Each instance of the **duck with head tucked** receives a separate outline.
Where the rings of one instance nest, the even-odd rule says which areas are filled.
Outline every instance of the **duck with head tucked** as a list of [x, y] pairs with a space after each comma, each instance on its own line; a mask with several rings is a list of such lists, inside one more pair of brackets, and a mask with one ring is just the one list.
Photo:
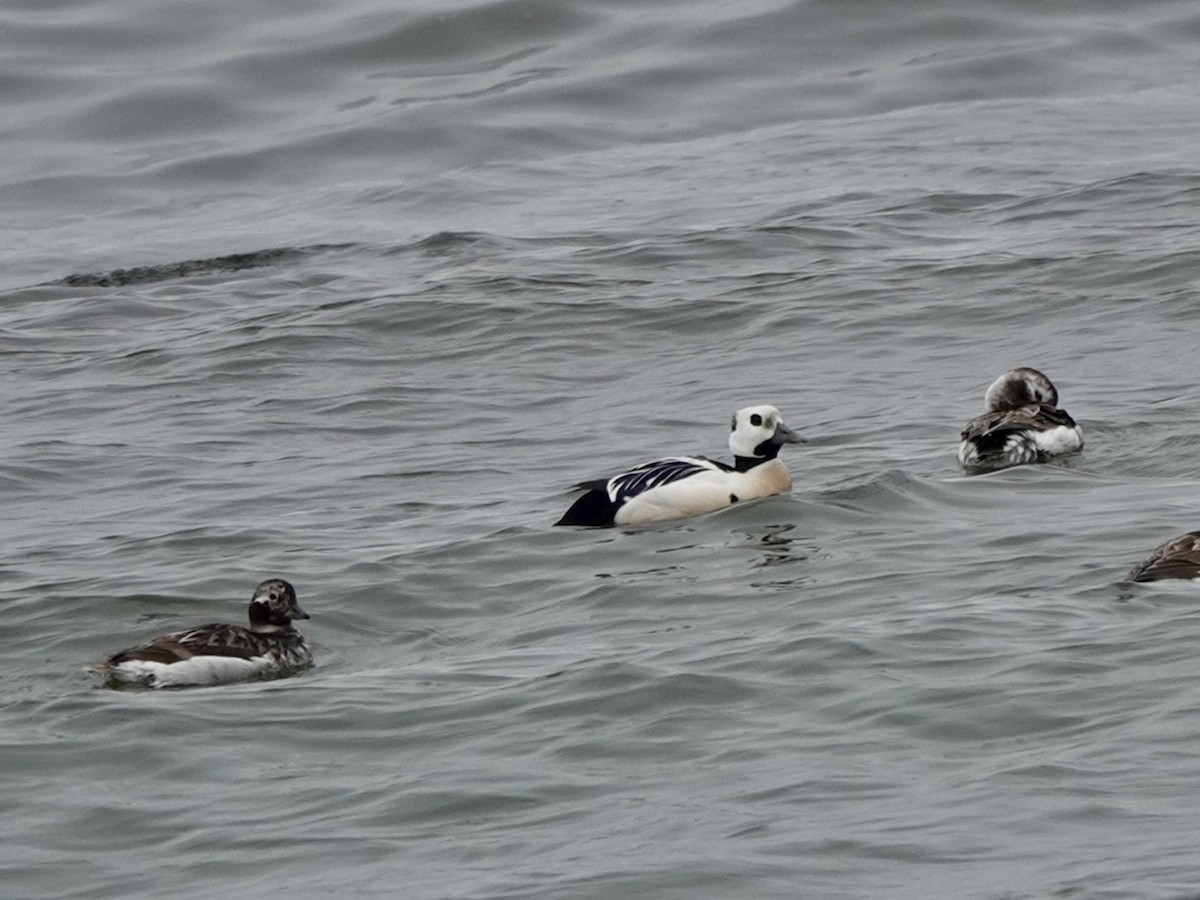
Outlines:
[[778, 454], [784, 445], [806, 441], [784, 424], [776, 407], [765, 405], [743, 408], [733, 415], [729, 445], [734, 458], [733, 466], [699, 456], [667, 457], [642, 464], [610, 478], [582, 483], [576, 487], [585, 491], [555, 525], [590, 526], [636, 525], [693, 516], [717, 510], [739, 502], [791, 491], [792, 478]]
[[971, 420], [962, 431], [958, 454], [959, 463], [968, 470], [984, 471], [1037, 462], [1043, 462], [1053, 457], [1080, 450], [1083, 445], [1082, 431], [1069, 414], [1057, 407], [1058, 397], [1056, 388], [1047, 376], [1034, 368], [1022, 367], [1006, 372], [991, 384], [985, 395], [985, 413]]

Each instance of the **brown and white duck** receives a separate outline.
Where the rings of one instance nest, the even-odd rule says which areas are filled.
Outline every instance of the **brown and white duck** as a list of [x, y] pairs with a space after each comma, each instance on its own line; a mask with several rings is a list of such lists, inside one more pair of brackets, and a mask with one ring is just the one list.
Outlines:
[[310, 618], [298, 605], [293, 585], [281, 579], [270, 579], [258, 585], [249, 604], [249, 627], [215, 623], [155, 637], [137, 646], [118, 652], [90, 669], [114, 683], [134, 683], [157, 688], [196, 685], [210, 685], [290, 674], [310, 666], [313, 658], [307, 641], [294, 625], [294, 620]]
[[1154, 549], [1149, 557], [1136, 565], [1129, 574], [1129, 581], [1144, 582], [1166, 579], [1193, 579], [1200, 578], [1200, 531], [1193, 531], [1172, 538]]
[[1080, 450], [1083, 445], [1082, 431], [1069, 414], [1057, 407], [1058, 397], [1057, 390], [1047, 376], [1035, 369], [1024, 367], [1005, 372], [991, 384], [985, 395], [985, 413], [971, 420], [962, 431], [958, 454], [959, 463], [968, 470], [990, 470], [1028, 463], [1043, 462], [1053, 457]]

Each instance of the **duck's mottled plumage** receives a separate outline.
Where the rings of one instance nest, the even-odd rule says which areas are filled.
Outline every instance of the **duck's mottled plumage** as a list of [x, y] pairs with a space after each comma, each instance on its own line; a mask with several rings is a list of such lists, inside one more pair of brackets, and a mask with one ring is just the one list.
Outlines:
[[1136, 565], [1130, 572], [1129, 580], [1136, 582], [1145, 582], [1163, 579], [1193, 579], [1200, 578], [1200, 531], [1193, 531], [1172, 538], [1154, 549], [1149, 557]]
[[92, 669], [113, 682], [142, 684], [153, 687], [213, 684], [288, 674], [312, 665], [312, 654], [306, 639], [294, 626], [294, 620], [310, 618], [297, 603], [294, 587], [283, 579], [270, 579], [257, 586], [249, 607], [250, 627], [215, 623], [155, 637], [139, 645], [114, 654]]
[[985, 413], [971, 420], [962, 431], [958, 454], [960, 464], [970, 470], [986, 470], [1042, 461], [1083, 447], [1082, 431], [1069, 414], [1057, 407], [1058, 392], [1047, 376], [1035, 369], [1024, 367], [1006, 372], [990, 385], [985, 396]]

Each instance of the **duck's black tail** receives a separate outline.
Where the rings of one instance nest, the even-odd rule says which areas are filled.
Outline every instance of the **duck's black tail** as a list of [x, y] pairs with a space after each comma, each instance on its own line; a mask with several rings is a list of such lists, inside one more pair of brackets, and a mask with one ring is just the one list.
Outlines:
[[610, 500], [606, 488], [592, 488], [577, 499], [562, 517], [554, 525], [559, 526], [582, 526], [601, 527], [614, 525], [614, 518], [618, 506]]

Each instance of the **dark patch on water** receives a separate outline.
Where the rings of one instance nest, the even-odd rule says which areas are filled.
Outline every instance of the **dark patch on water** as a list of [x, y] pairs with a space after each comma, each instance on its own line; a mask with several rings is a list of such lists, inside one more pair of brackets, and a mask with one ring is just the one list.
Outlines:
[[73, 274], [53, 283], [73, 287], [109, 287], [142, 284], [214, 274], [226, 273], [293, 262], [324, 251], [345, 249], [348, 245], [315, 245], [308, 247], [291, 247], [273, 248], [203, 259], [196, 259], [159, 265], [142, 266], [126, 269], [116, 269], [102, 273], [85, 273]]

